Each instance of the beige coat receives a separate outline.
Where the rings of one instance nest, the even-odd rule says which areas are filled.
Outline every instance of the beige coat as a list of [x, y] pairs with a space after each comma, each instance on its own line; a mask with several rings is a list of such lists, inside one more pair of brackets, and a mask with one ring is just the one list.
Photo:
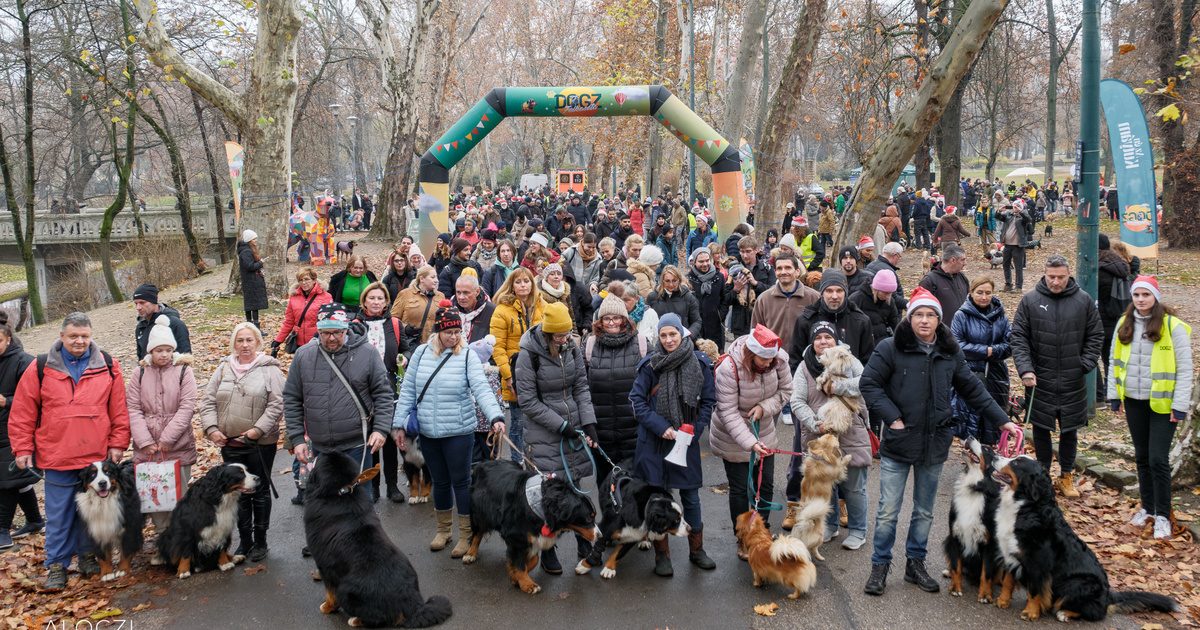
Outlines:
[[283, 399], [284, 377], [280, 369], [280, 363], [274, 358], [260, 354], [253, 366], [239, 379], [229, 364], [233, 357], [224, 358], [209, 381], [200, 408], [201, 422], [205, 436], [215, 428], [229, 438], [242, 435], [252, 428], [258, 428], [264, 435], [256, 442], [262, 445], [275, 444], [278, 440], [283, 412]]
[[[784, 405], [792, 397], [792, 377], [789, 371], [788, 357], [785, 351], [780, 350], [772, 368], [763, 374], [751, 374], [743, 363], [747, 336], [743, 336], [734, 341], [728, 349], [728, 358], [721, 360], [715, 371], [716, 401], [709, 434], [710, 445], [714, 454], [726, 461], [743, 463], [749, 461], [751, 450], [759, 441], [767, 448], [778, 448], [778, 436], [775, 425]], [[756, 406], [761, 406], [764, 413], [756, 436], [748, 414]]]
[[636, 259], [627, 260], [626, 270], [633, 275], [641, 297], [646, 298], [654, 291], [657, 275], [655, 271], [647, 265]]

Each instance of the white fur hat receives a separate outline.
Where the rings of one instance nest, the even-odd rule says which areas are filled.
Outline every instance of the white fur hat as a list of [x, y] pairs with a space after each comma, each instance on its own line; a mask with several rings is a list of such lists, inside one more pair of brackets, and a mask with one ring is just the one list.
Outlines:
[[651, 267], [655, 267], [663, 262], [664, 258], [664, 253], [660, 248], [654, 245], [645, 245], [639, 255], [639, 261]]
[[257, 233], [249, 229], [245, 229], [242, 234], [242, 241], [245, 243], [249, 243], [252, 241], [256, 240], [258, 236]]
[[174, 351], [177, 347], [177, 343], [170, 327], [170, 319], [165, 315], [160, 314], [156, 318], [147, 338], [146, 350], [148, 352], [160, 346], [168, 346]]

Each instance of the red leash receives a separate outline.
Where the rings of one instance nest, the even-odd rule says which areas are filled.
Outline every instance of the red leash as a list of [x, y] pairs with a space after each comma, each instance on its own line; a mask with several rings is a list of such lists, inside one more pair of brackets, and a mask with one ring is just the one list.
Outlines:
[[[758, 467], [756, 487], [756, 492], [753, 504], [753, 510], [758, 512], [761, 501], [761, 492], [762, 480], [766, 457], [758, 457]], [[796, 452], [777, 449], [767, 449], [768, 456], [775, 455], [789, 455], [803, 458], [805, 454]], [[768, 501], [767, 504], [769, 510], [780, 510], [784, 507], [774, 502]]]

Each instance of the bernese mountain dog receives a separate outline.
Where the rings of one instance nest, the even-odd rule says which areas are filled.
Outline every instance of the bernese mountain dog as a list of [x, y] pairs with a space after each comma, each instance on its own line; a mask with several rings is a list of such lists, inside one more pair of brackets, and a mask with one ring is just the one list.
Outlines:
[[992, 477], [992, 465], [996, 456], [994, 450], [981, 444], [973, 437], [966, 441], [967, 459], [964, 474], [956, 481], [950, 509], [950, 530], [944, 541], [943, 546], [949, 568], [947, 574], [951, 579], [950, 594], [960, 598], [963, 594], [963, 578], [978, 586], [978, 602], [991, 603], [993, 594], [993, 586], [999, 583], [1003, 566], [999, 561], [995, 533], [995, 517], [999, 499], [1001, 484]]
[[259, 487], [260, 477], [248, 472], [244, 465], [234, 463], [215, 466], [193, 483], [172, 512], [170, 523], [157, 542], [160, 557], [176, 569], [177, 576], [182, 579], [190, 578], [191, 573], [216, 568], [226, 572], [236, 565], [228, 550], [238, 514], [238, 499], [241, 494], [252, 494]]
[[450, 602], [444, 596], [421, 597], [417, 574], [406, 556], [387, 536], [373, 507], [369, 494], [361, 487], [380, 473], [378, 465], [359, 474], [359, 462], [341, 453], [332, 452], [319, 455], [307, 480], [304, 520], [306, 540], [326, 590], [320, 612], [329, 614], [341, 609], [349, 615], [348, 625], [371, 627], [395, 626], [415, 628], [429, 627], [445, 622], [453, 614]]
[[690, 528], [684, 521], [681, 507], [667, 490], [632, 477], [625, 470], [614, 468], [600, 486], [599, 496], [601, 511], [600, 535], [588, 556], [580, 560], [574, 571], [581, 576], [600, 564], [607, 543], [612, 543], [615, 547], [602, 566], [601, 577], [607, 579], [615, 578], [617, 565], [633, 545], [667, 540], [667, 536], [686, 536]]
[[510, 461], [491, 460], [479, 463], [472, 473], [471, 513], [472, 539], [469, 549], [462, 559], [465, 565], [476, 561], [483, 537], [490, 532], [499, 532], [507, 547], [508, 575], [513, 584], [529, 595], [539, 593], [541, 588], [528, 575], [538, 564], [540, 552], [554, 546], [559, 535], [569, 530], [594, 543], [600, 532], [595, 523], [596, 512], [592, 502], [585, 496], [574, 492], [565, 480], [554, 477], [545, 478]]
[[[106, 459], [94, 463], [80, 471], [75, 500], [78, 513], [85, 523], [89, 534], [97, 549], [97, 557], [101, 570], [101, 582], [114, 580], [131, 573], [131, 558], [142, 548], [144, 520], [137, 491], [133, 461], [127, 461], [119, 465]], [[113, 567], [113, 552], [119, 552], [119, 565], [115, 571]]]
[[432, 488], [431, 474], [420, 447], [420, 437], [416, 436], [408, 441], [407, 447], [403, 452], [402, 467], [408, 482], [410, 496], [407, 500], [409, 504], [425, 503], [429, 502]]
[[1072, 620], [1101, 621], [1111, 612], [1127, 613], [1148, 611], [1173, 612], [1178, 608], [1175, 601], [1163, 595], [1141, 591], [1112, 591], [1106, 573], [1093, 552], [1073, 531], [1056, 502], [1051, 478], [1037, 461], [1025, 455], [1012, 459], [997, 458], [994, 463], [995, 477], [1002, 485], [996, 516], [996, 538], [1001, 557], [1008, 570], [997, 605], [1007, 606], [1016, 580], [1028, 592], [1027, 604], [1021, 614], [1022, 619], [1035, 620], [1044, 614], [1054, 614], [1060, 622]]

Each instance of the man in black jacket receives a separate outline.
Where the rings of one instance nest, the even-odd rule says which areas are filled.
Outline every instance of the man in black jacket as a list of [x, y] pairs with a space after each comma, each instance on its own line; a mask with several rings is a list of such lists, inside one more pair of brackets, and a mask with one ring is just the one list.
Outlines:
[[1012, 328], [1011, 343], [1015, 365], [1026, 389], [1026, 399], [1031, 401], [1035, 452], [1044, 469], [1049, 472], [1053, 456], [1052, 431], [1060, 431], [1058, 456], [1061, 472], [1059, 487], [1064, 497], [1079, 497], [1073, 478], [1073, 469], [1077, 448], [1077, 431], [1086, 425], [1088, 417], [1087, 374], [1097, 367], [1105, 333], [1094, 299], [1082, 290], [1070, 274], [1069, 262], [1062, 255], [1052, 255], [1046, 263], [1044, 276], [1034, 290], [1024, 295], [1016, 310]]
[[952, 390], [980, 412], [981, 420], [999, 429], [1018, 430], [968, 367], [959, 345], [942, 320], [942, 307], [929, 292], [918, 287], [909, 302], [907, 315], [900, 323], [893, 338], [882, 340], [865, 368], [859, 384], [872, 415], [880, 418], [884, 426], [880, 452], [880, 500], [874, 533], [871, 575], [863, 592], [872, 595], [882, 595], [886, 587], [898, 519], [910, 470], [913, 476], [913, 516], [908, 529], [905, 580], [928, 592], [939, 592], [939, 583], [928, 575], [925, 565], [928, 539], [940, 473], [953, 439], [955, 427], [950, 400]]
[[970, 283], [963, 271], [966, 264], [966, 252], [956, 244], [947, 244], [944, 248], [940, 263], [935, 264], [918, 284], [934, 295], [948, 314], [945, 322], [949, 327], [956, 313], [965, 301], [969, 293]]
[[159, 292], [156, 286], [147, 282], [137, 287], [133, 295], [133, 300], [138, 317], [135, 329], [136, 351], [139, 361], [148, 353], [147, 343], [149, 334], [158, 315], [166, 315], [170, 321], [170, 329], [177, 343], [176, 351], [181, 354], [191, 353], [189, 330], [185, 323], [181, 320], [180, 313], [175, 309], [165, 304], [160, 304], [158, 296]]
[[760, 296], [776, 283], [775, 270], [762, 258], [760, 250], [761, 245], [753, 235], [739, 239], [739, 256], [746, 274], [734, 274], [731, 267], [728, 285], [729, 295], [728, 299], [732, 310], [730, 321], [730, 332], [737, 337], [750, 333], [754, 299], [750, 299], [745, 289], [748, 285], [755, 299]]
[[865, 364], [875, 347], [870, 320], [859, 308], [851, 304], [845, 274], [836, 269], [828, 269], [823, 272], [818, 289], [821, 296], [819, 300], [805, 308], [795, 322], [788, 353], [790, 367], [793, 373], [802, 360], [804, 351], [811, 344], [810, 333], [812, 325], [817, 321], [828, 321], [837, 326], [840, 340], [849, 345], [853, 355]]

